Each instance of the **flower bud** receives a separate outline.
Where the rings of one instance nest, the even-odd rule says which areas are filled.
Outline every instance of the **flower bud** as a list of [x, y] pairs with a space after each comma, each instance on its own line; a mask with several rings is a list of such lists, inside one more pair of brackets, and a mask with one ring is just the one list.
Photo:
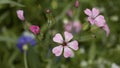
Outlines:
[[79, 2], [80, 1], [76, 0], [75, 5], [76, 9], [77, 8], [79, 7]]
[[31, 25], [29, 29], [31, 29], [29, 30], [35, 34], [35, 35], [39, 34], [40, 30], [39, 26], [33, 25]]
[[17, 10], [17, 14], [18, 18], [22, 21], [24, 21], [24, 11], [22, 10]]

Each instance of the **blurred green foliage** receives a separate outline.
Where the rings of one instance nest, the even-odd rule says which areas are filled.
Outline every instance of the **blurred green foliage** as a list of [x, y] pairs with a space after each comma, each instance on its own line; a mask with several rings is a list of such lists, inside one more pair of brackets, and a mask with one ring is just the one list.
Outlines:
[[[120, 66], [120, 60], [119, 62], [120, 54], [120, 18], [120, 0], [79, 0], [80, 4], [79, 8], [78, 9], [78, 14], [77, 14], [72, 18], [73, 20], [76, 18], [80, 20], [82, 24], [84, 24], [88, 23], [86, 20], [86, 16], [83, 11], [87, 8], [97, 7], [101, 10], [101, 14], [103, 14], [111, 31], [109, 37], [105, 37], [105, 32], [101, 30], [100, 29], [96, 31], [90, 32], [89, 29], [87, 30], [82, 31], [73, 38], [77, 39], [79, 41], [79, 45], [80, 49], [79, 50], [75, 52], [75, 57], [66, 59], [62, 56], [58, 57], [56, 57], [52, 54], [51, 49], [57, 45], [52, 40], [53, 35], [58, 32], [63, 33], [64, 29], [63, 28], [63, 21], [66, 17], [67, 18], [69, 19], [66, 14], [66, 13], [68, 9], [77, 10], [74, 6], [75, 0], [42, 0], [0, 0], [0, 68], [24, 68], [24, 64], [23, 55], [16, 46], [16, 42], [19, 37], [25, 30], [23, 26], [24, 24], [18, 19], [16, 14], [16, 10], [21, 9], [23, 9], [25, 13], [25, 19], [30, 23], [35, 25], [39, 25], [41, 29], [40, 39], [37, 44], [34, 48], [29, 47], [29, 50], [27, 55], [28, 63], [29, 68], [79, 68], [111, 68], [111, 65], [114, 63]], [[50, 9], [51, 13], [50, 18], [49, 16], [46, 12], [47, 9]], [[48, 22], [49, 18], [51, 20], [50, 27], [48, 27]], [[96, 38], [92, 37], [96, 34]]]

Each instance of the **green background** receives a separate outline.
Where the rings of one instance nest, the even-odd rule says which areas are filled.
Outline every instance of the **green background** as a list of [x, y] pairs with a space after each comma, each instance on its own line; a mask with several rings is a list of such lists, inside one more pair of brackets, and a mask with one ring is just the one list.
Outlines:
[[[39, 25], [41, 30], [40, 29], [39, 41], [37, 38], [37, 45], [34, 47], [29, 47], [29, 50], [27, 54], [28, 66], [28, 68], [111, 68], [112, 64], [120, 65], [120, 18], [120, 0], [79, 0], [80, 4], [78, 8], [74, 7], [75, 0], [0, 0], [0, 68], [24, 68], [24, 62], [23, 55], [16, 46], [17, 40], [26, 29], [22, 26], [26, 25], [20, 21], [17, 16], [16, 11], [20, 9], [24, 10], [25, 19], [30, 23], [34, 25]], [[70, 20], [80, 20], [83, 25], [83, 28], [80, 33], [76, 34], [73, 38], [79, 41], [79, 50], [74, 52], [75, 56], [72, 58], [64, 58], [63, 55], [59, 57], [55, 57], [51, 51], [52, 48], [58, 45], [52, 41], [53, 36], [58, 32], [63, 34], [64, 30], [63, 26], [63, 22], [66, 18]], [[90, 30], [90, 25], [86, 19], [87, 16], [84, 14], [84, 10], [87, 8], [93, 9], [91, 8], [96, 7], [101, 10], [101, 14], [105, 16], [106, 22], [108, 25], [110, 29], [110, 33], [109, 37], [106, 37], [104, 31], [100, 29]], [[66, 14], [66, 13], [68, 9], [72, 9], [74, 13], [73, 17], [69, 18]], [[50, 14], [46, 13], [47, 8], [51, 10]], [[48, 24], [48, 20], [52, 21]]]

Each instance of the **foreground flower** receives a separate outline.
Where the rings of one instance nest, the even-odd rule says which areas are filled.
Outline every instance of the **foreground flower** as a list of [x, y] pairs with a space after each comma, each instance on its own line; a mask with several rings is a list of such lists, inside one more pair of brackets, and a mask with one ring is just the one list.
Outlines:
[[87, 15], [88, 15], [88, 21], [89, 21], [91, 25], [95, 25], [94, 24], [99, 27], [100, 27], [104, 30], [106, 31], [106, 36], [108, 36], [110, 32], [110, 30], [107, 24], [106, 23], [105, 19], [103, 15], [99, 15], [100, 12], [99, 9], [95, 8], [91, 9], [93, 10], [87, 9], [83, 12]]
[[23, 35], [18, 39], [17, 43], [17, 47], [21, 50], [19, 51], [23, 51], [24, 46], [30, 45], [33, 46], [36, 44], [35, 38], [34, 40], [33, 36], [27, 35], [29, 36], [25, 35]]
[[72, 57], [74, 56], [74, 54], [72, 50], [73, 49], [74, 50], [78, 50], [78, 42], [76, 40], [69, 42], [73, 37], [74, 36], [70, 33], [65, 31], [64, 33], [65, 39], [64, 41], [61, 35], [62, 34], [57, 33], [59, 34], [57, 34], [53, 37], [53, 41], [59, 43], [60, 45], [53, 48], [52, 51], [56, 56], [60, 56], [61, 55], [63, 50], [65, 51], [63, 53], [65, 58]]
[[23, 10], [17, 10], [17, 14], [18, 18], [22, 21], [24, 21], [24, 14]]
[[31, 25], [29, 29], [31, 29], [29, 30], [35, 34], [35, 35], [39, 34], [40, 30], [39, 26], [33, 25]]
[[82, 26], [80, 22], [79, 21], [76, 21], [72, 22], [66, 23], [64, 27], [66, 31], [71, 32], [75, 32], [76, 33], [80, 32], [80, 31], [82, 28]]

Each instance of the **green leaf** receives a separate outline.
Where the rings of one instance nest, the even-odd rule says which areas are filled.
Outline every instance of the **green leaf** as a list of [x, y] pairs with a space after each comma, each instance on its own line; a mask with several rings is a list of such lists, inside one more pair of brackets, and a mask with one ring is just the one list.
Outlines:
[[3, 13], [0, 17], [0, 25], [5, 18], [6, 20], [7, 15], [8, 17], [8, 12]]
[[15, 38], [13, 38], [5, 36], [0, 36], [0, 41], [5, 42], [17, 43], [16, 42], [17, 39]]
[[0, 0], [0, 5], [3, 4], [9, 4], [13, 6], [16, 6], [23, 7], [25, 6], [21, 4], [14, 1], [8, 0]]
[[29, 46], [29, 49], [27, 54], [28, 62], [28, 67], [31, 68], [40, 68], [41, 65], [39, 59], [37, 55], [33, 49], [32, 46]]

